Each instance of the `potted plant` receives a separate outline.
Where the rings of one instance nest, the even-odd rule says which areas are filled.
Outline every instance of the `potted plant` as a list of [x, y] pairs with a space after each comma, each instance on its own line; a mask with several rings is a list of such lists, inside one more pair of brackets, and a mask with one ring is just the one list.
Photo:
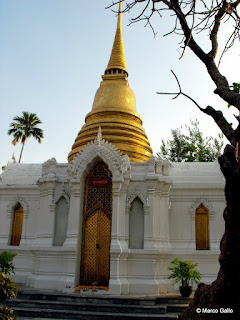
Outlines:
[[4, 273], [6, 275], [10, 275], [11, 273], [15, 273], [15, 267], [12, 261], [17, 254], [12, 252], [4, 251], [0, 253], [0, 272]]
[[175, 258], [171, 263], [170, 267], [168, 268], [171, 272], [169, 279], [173, 279], [174, 283], [180, 282], [182, 284], [180, 287], [180, 292], [183, 297], [189, 297], [192, 292], [192, 286], [189, 285], [190, 281], [192, 283], [194, 282], [198, 284], [202, 276], [198, 270], [196, 270], [198, 263], [193, 264], [193, 262], [189, 260], [183, 261], [177, 258]]

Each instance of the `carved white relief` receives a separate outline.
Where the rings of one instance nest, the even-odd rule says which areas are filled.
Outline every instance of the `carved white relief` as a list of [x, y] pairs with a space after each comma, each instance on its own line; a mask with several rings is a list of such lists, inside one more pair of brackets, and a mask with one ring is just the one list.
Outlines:
[[62, 197], [65, 198], [66, 201], [68, 205], [69, 208], [70, 204], [70, 197], [69, 193], [66, 192], [64, 187], [64, 183], [62, 183], [62, 186], [60, 191], [54, 194], [53, 199], [53, 204], [55, 204], [56, 206], [57, 203]]
[[56, 158], [52, 157], [54, 158], [49, 159], [42, 164], [44, 165], [56, 165], [57, 163], [57, 162]]
[[108, 166], [113, 176], [120, 176], [124, 174], [128, 171], [130, 167], [130, 163], [129, 159], [127, 155], [122, 156], [121, 152], [114, 146], [110, 143], [104, 139], [102, 139], [101, 130], [98, 135], [96, 140], [92, 141], [85, 146], [83, 148], [74, 158], [72, 162], [69, 166], [67, 171], [71, 175], [80, 178], [86, 168], [87, 164], [91, 163], [96, 157], [101, 158]]
[[149, 204], [148, 199], [140, 189], [138, 184], [135, 188], [135, 189], [131, 195], [127, 198], [126, 211], [127, 214], [129, 214], [131, 207], [132, 203], [137, 196], [140, 200], [141, 200], [143, 204], [144, 214], [149, 214], [150, 212], [150, 208]]
[[40, 184], [47, 181], [56, 181], [58, 180], [56, 176], [56, 170], [57, 162], [55, 158], [52, 158], [43, 163], [42, 168], [42, 176], [39, 178], [38, 183], [40, 183]]
[[209, 217], [210, 219], [214, 219], [215, 210], [211, 202], [206, 198], [202, 196], [198, 197], [200, 198], [195, 199], [195, 200], [192, 204], [189, 210], [189, 214], [190, 214], [192, 219], [196, 218], [195, 217], [195, 215], [196, 209], [200, 206], [198, 205], [202, 204], [208, 209]]
[[26, 216], [28, 215], [28, 211], [29, 211], [28, 205], [25, 199], [20, 196], [15, 196], [17, 197], [12, 198], [10, 202], [8, 203], [7, 208], [7, 212], [9, 217], [10, 217], [14, 209], [18, 203], [23, 207], [24, 216]]

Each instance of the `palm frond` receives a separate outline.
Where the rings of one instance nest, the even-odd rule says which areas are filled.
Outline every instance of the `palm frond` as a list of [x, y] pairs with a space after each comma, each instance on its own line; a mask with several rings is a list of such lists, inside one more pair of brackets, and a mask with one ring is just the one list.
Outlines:
[[42, 123], [41, 121], [35, 113], [30, 113], [26, 111], [23, 111], [21, 116], [15, 116], [13, 119], [14, 122], [11, 123], [8, 132], [9, 135], [13, 135], [14, 138], [12, 142], [15, 146], [21, 139], [21, 143], [23, 144], [22, 150], [27, 139], [28, 138], [32, 136], [35, 139], [40, 143], [44, 137], [42, 129], [37, 127], [38, 125]]

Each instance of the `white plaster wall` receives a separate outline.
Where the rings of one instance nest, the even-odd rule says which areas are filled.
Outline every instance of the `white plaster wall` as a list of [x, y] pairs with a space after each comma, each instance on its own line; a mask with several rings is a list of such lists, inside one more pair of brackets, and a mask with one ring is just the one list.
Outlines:
[[[149, 293], [154, 294], [178, 290], [178, 286], [173, 287], [168, 279], [168, 267], [172, 259], [176, 257], [191, 260], [199, 263], [199, 269], [203, 276], [203, 280], [209, 283], [215, 279], [219, 267], [218, 262], [219, 244], [224, 228], [222, 213], [225, 205], [224, 194], [224, 180], [217, 163], [175, 163], [170, 165], [159, 160], [156, 162], [152, 157], [148, 163], [132, 163], [130, 171], [127, 176], [115, 182], [114, 197], [114, 214], [113, 221], [111, 255], [111, 274], [110, 285], [111, 289], [108, 293], [122, 294], [135, 293]], [[79, 272], [81, 235], [77, 236], [81, 231], [81, 202], [84, 182], [79, 179], [69, 177], [67, 171], [67, 164], [58, 164], [52, 159], [43, 165], [10, 164], [5, 170], [0, 181], [0, 250], [13, 250], [18, 254], [15, 260], [17, 271], [14, 279], [36, 288], [55, 289], [72, 292]], [[52, 242], [54, 227], [55, 204], [53, 200], [55, 195], [61, 193], [62, 182], [66, 182], [63, 189], [71, 195], [70, 202], [67, 239], [63, 247], [53, 247]], [[197, 199], [205, 199], [210, 203], [213, 209], [209, 223], [210, 235], [210, 250], [195, 250], [195, 222], [191, 207]], [[145, 236], [145, 244], [144, 249], [129, 249], [128, 245], [129, 229], [129, 217], [127, 213], [129, 201], [138, 195], [144, 204]], [[24, 219], [23, 241], [19, 247], [8, 246], [11, 216], [7, 205], [19, 197], [24, 199], [28, 207], [28, 212]]]

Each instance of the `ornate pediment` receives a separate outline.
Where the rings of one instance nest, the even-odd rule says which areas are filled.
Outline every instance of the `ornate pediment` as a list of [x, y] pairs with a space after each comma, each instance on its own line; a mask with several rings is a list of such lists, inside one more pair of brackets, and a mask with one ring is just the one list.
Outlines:
[[8, 215], [11, 215], [15, 207], [18, 203], [23, 207], [24, 216], [26, 216], [28, 213], [28, 205], [25, 199], [20, 196], [16, 196], [16, 197], [10, 199], [12, 200], [8, 203], [7, 207], [7, 211]]
[[206, 198], [202, 196], [198, 197], [200, 198], [195, 199], [191, 206], [189, 210], [189, 212], [192, 218], [196, 217], [195, 216], [196, 209], [198, 208], [200, 204], [203, 204], [208, 210], [210, 219], [213, 219], [214, 217], [215, 210], [211, 202]]
[[141, 201], [143, 205], [145, 215], [146, 214], [148, 214], [150, 209], [150, 208], [147, 196], [140, 190], [139, 185], [137, 185], [134, 190], [131, 194], [127, 199], [126, 209], [126, 213], [129, 213], [130, 211], [131, 206], [133, 201], [138, 197]]
[[119, 150], [114, 146], [110, 143], [104, 139], [102, 139], [101, 131], [99, 130], [97, 138], [89, 143], [85, 146], [80, 151], [74, 158], [72, 162], [69, 166], [68, 171], [69, 175], [80, 179], [88, 164], [93, 163], [95, 159], [99, 159], [105, 162], [108, 166], [110, 171], [112, 172], [113, 178], [120, 177], [124, 175], [130, 168], [130, 162], [128, 156], [126, 155], [123, 156]]
[[62, 183], [61, 189], [60, 191], [55, 193], [53, 199], [53, 204], [57, 204], [58, 201], [62, 198], [64, 198], [66, 201], [69, 207], [70, 203], [70, 195], [66, 192], [64, 187], [64, 183]]

